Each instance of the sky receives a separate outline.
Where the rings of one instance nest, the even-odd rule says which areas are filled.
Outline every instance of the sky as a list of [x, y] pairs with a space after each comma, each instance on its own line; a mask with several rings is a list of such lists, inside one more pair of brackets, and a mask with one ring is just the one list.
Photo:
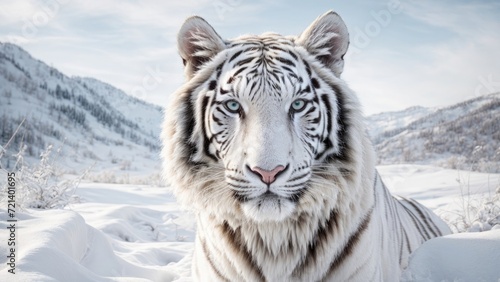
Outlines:
[[439, 107], [449, 105], [477, 96], [500, 91], [500, 2], [493, 0], [474, 1], [452, 0], [413, 0], [293, 1], [193, 0], [172, 1], [102, 0], [98, 1], [58, 0], [28, 0], [20, 1], [0, 0], [0, 41], [18, 44], [37, 58], [71, 76], [93, 77], [117, 87], [129, 94], [162, 106], [167, 106], [170, 95], [184, 82], [182, 63], [176, 48], [176, 35], [184, 20], [189, 16], [198, 15], [206, 19], [223, 38], [232, 38], [245, 34], [260, 34], [271, 30], [285, 35], [298, 35], [317, 17], [330, 10], [336, 11], [345, 21], [350, 33], [351, 41], [342, 77], [357, 94], [366, 114], [400, 110], [413, 106]]

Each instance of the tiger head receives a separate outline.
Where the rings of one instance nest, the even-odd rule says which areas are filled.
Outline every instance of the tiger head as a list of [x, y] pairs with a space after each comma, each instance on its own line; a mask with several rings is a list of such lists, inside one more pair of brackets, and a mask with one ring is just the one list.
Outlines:
[[[343, 181], [342, 176], [353, 174], [354, 142], [360, 138], [354, 136], [359, 118], [357, 101], [340, 78], [349, 41], [347, 28], [341, 18], [334, 12], [328, 12], [316, 20], [299, 36], [293, 37], [267, 33], [257, 36], [246, 35], [229, 41], [222, 39], [206, 21], [198, 17], [188, 18], [178, 34], [178, 48], [185, 67], [186, 84], [174, 94], [173, 101], [167, 113], [163, 134], [166, 141], [163, 154], [169, 178], [178, 194], [191, 204], [201, 203], [203, 209], [208, 210], [242, 211], [245, 217], [258, 222], [283, 220], [318, 208], [314, 205], [324, 205], [322, 197], [335, 198], [340, 189], [331, 189], [332, 183]], [[330, 177], [329, 188], [318, 188], [327, 171], [340, 177]]]

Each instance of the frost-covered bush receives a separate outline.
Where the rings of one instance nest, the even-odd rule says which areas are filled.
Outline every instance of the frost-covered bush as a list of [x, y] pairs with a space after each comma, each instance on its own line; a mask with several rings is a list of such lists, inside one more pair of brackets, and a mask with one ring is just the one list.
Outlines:
[[482, 205], [479, 208], [476, 213], [475, 220], [472, 224], [468, 229], [469, 232], [477, 232], [486, 231], [492, 229], [500, 229], [500, 194], [497, 193], [491, 200], [484, 201]]
[[103, 172], [91, 173], [87, 174], [84, 179], [91, 182], [98, 183], [108, 183], [121, 184], [144, 185], [150, 185], [158, 187], [164, 187], [165, 185], [164, 181], [162, 178], [161, 172], [155, 171], [148, 175], [130, 175], [127, 173], [119, 173], [112, 171], [101, 171]]
[[[16, 156], [17, 161], [15, 166], [16, 180], [16, 206], [22, 208], [31, 208], [48, 209], [61, 208], [78, 199], [74, 192], [86, 172], [80, 176], [72, 179], [62, 179], [62, 172], [56, 167], [55, 162], [56, 158], [60, 155], [61, 148], [57, 149], [54, 156], [53, 148], [50, 144], [40, 155], [40, 160], [32, 165], [29, 165], [24, 162], [24, 153], [27, 146], [23, 146]], [[3, 188], [2, 199], [6, 194], [6, 187]]]
[[478, 196], [470, 194], [470, 189], [467, 183], [463, 183], [459, 178], [458, 180], [461, 191], [459, 207], [457, 209], [449, 211], [440, 216], [445, 220], [455, 233], [466, 232], [478, 232], [487, 231], [493, 229], [500, 229], [500, 183], [498, 186], [492, 193], [487, 196]]

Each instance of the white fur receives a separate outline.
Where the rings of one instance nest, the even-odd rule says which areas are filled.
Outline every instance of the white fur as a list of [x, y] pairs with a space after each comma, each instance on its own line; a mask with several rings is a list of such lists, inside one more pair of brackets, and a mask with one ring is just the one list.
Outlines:
[[[203, 50], [211, 59], [198, 70], [188, 69], [188, 81], [174, 95], [166, 114], [162, 135], [164, 146], [162, 153], [166, 174], [179, 201], [192, 208], [197, 216], [198, 228], [193, 265], [193, 277], [200, 281], [316, 281], [320, 280], [345, 281], [398, 281], [401, 268], [406, 266], [409, 254], [406, 248], [414, 249], [423, 242], [419, 230], [412, 222], [414, 218], [407, 210], [412, 204], [402, 205], [390, 196], [375, 172], [375, 159], [372, 146], [366, 135], [359, 103], [355, 95], [340, 78], [348, 40], [345, 26], [338, 15], [331, 12], [319, 18], [299, 38], [285, 37], [274, 34], [241, 37], [229, 42], [269, 42], [279, 44], [309, 64], [313, 77], [319, 81], [318, 93], [328, 93], [332, 130], [326, 132], [324, 120], [327, 116], [327, 108], [321, 100], [317, 105], [322, 124], [308, 133], [328, 133], [325, 137], [303, 141], [308, 123], [306, 117], [297, 115], [290, 119], [290, 106], [297, 97], [294, 91], [311, 83], [305, 64], [290, 57], [286, 51], [278, 54], [295, 62], [294, 75], [306, 78], [302, 83], [287, 76], [273, 88], [272, 79], [265, 80], [256, 93], [250, 92], [253, 72], [246, 69], [233, 79], [233, 74], [238, 70], [237, 61], [254, 56], [253, 50], [241, 54], [239, 46], [220, 50], [222, 41], [206, 22], [197, 19], [194, 24], [188, 20], [181, 33], [190, 33], [193, 25], [198, 30], [207, 30], [206, 37], [182, 42], [181, 56], [189, 58], [193, 46], [215, 46], [216, 50]], [[270, 186], [265, 185], [249, 168], [256, 166], [270, 171], [278, 165], [289, 166]], [[229, 99], [237, 99], [244, 112], [244, 117], [225, 113], [214, 105], [203, 110], [208, 100], [222, 106]], [[338, 158], [327, 161], [325, 157], [315, 160], [306, 141], [317, 151], [326, 150], [326, 155], [339, 154]], [[438, 223], [440, 233], [449, 232], [432, 213], [422, 208], [427, 215], [426, 219]], [[325, 43], [337, 44], [338, 49], [327, 49], [332, 58], [317, 57], [325, 52]], [[303, 185], [292, 186], [301, 173], [307, 175]], [[296, 203], [288, 196], [300, 190], [304, 192]], [[205, 144], [212, 137], [231, 141], [225, 146], [222, 141]], [[241, 202], [235, 198], [234, 193], [243, 193], [249, 201]], [[324, 147], [323, 138], [330, 138], [332, 145], [327, 151]], [[229, 64], [228, 59], [239, 52], [241, 57]], [[217, 95], [219, 89], [226, 89], [233, 94]], [[334, 85], [342, 93], [334, 93], [327, 85]], [[345, 115], [341, 125], [336, 118], [341, 112]], [[217, 89], [210, 90], [211, 81], [217, 81]], [[268, 77], [264, 71], [256, 79]], [[341, 133], [348, 144], [342, 144]], [[213, 42], [203, 43], [195, 40], [207, 40]]]

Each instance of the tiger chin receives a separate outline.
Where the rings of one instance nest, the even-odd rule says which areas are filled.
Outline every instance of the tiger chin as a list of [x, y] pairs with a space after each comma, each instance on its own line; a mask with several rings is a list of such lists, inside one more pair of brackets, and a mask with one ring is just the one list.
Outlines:
[[192, 268], [193, 279], [200, 281], [398, 281], [402, 269], [406, 268], [411, 252], [428, 239], [450, 233], [448, 226], [429, 210], [413, 200], [392, 197], [376, 171], [374, 151], [368, 137], [357, 97], [341, 78], [349, 42], [348, 30], [340, 16], [331, 11], [318, 18], [298, 36], [284, 36], [274, 33], [243, 36], [226, 41], [201, 17], [192, 17], [186, 20], [178, 34], [178, 50], [184, 65], [186, 81], [172, 96], [166, 112], [162, 131], [164, 171], [179, 202], [191, 208], [197, 216], [197, 231]]

